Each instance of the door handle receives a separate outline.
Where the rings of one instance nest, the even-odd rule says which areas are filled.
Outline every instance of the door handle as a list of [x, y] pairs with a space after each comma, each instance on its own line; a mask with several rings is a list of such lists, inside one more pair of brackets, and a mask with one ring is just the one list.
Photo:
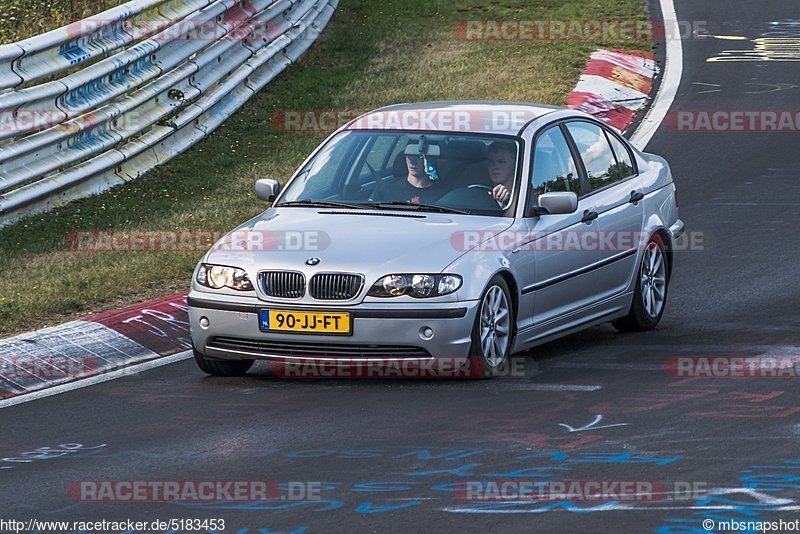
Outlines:
[[599, 215], [596, 211], [585, 210], [582, 217], [581, 222], [589, 224], [591, 224], [591, 221], [597, 219]]
[[630, 196], [629, 203], [633, 204], [643, 200], [645, 195], [642, 192], [638, 191], [632, 191]]

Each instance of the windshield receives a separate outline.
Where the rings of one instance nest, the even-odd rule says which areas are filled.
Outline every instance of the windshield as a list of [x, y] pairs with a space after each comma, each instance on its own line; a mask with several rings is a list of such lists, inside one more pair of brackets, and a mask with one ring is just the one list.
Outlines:
[[519, 141], [514, 137], [416, 132], [388, 132], [346, 131], [337, 135], [316, 154], [288, 186], [276, 206], [297, 206], [321, 204], [359, 209], [409, 209], [495, 216], [512, 216], [518, 194]]

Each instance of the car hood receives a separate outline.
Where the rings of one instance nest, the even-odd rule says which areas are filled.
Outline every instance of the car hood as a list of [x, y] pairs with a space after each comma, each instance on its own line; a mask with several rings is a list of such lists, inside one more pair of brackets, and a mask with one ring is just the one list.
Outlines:
[[[326, 271], [365, 273], [369, 283], [386, 274], [407, 272], [438, 273], [466, 251], [461, 237], [465, 231], [477, 232], [480, 236], [487, 236], [503, 231], [511, 225], [514, 219], [493, 217], [398, 211], [375, 212], [293, 207], [271, 209], [242, 225], [219, 241], [206, 257], [206, 262], [241, 267], [251, 275], [262, 269], [294, 270], [309, 274]], [[308, 258], [319, 258], [319, 264], [313, 267], [306, 264]]]

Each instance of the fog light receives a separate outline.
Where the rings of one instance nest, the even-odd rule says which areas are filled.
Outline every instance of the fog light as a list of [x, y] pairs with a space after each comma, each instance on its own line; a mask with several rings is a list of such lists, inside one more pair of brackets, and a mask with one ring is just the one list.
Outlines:
[[199, 322], [200, 326], [203, 328], [208, 328], [210, 324], [210, 322], [208, 318], [204, 317], [202, 317]]
[[432, 329], [429, 327], [422, 327], [420, 330], [420, 337], [425, 340], [429, 340], [433, 337], [434, 333]]

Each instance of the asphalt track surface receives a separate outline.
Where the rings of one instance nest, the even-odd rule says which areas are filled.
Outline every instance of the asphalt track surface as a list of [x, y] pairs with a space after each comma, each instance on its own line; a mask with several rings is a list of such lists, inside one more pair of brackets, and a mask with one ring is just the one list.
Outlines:
[[[551, 343], [514, 358], [526, 372], [489, 381], [349, 380], [289, 381], [271, 377], [261, 366], [243, 379], [215, 379], [204, 377], [190, 360], [94, 386], [0, 410], [0, 506], [3, 518], [54, 520], [225, 518], [227, 532], [413, 532], [490, 530], [494, 532], [703, 532], [702, 519], [775, 520], [800, 519], [800, 389], [793, 378], [677, 379], [664, 369], [673, 356], [797, 355], [800, 335], [800, 291], [795, 222], [800, 211], [800, 137], [794, 132], [684, 132], [664, 124], [646, 148], [669, 159], [679, 188], [681, 214], [690, 231], [702, 233], [702, 250], [679, 251], [666, 314], [658, 331], [642, 334], [619, 334], [606, 325]], [[680, 21], [706, 21], [708, 34], [748, 37], [739, 41], [697, 36], [684, 40], [684, 73], [673, 110], [798, 110], [800, 75], [795, 63], [775, 61], [707, 62], [727, 49], [753, 50], [754, 42], [797, 13], [790, 1], [680, 0], [675, 6]], [[154, 502], [82, 502], [71, 499], [66, 486], [79, 480], [263, 480], [321, 482], [319, 500], [201, 505]], [[475, 502], [452, 490], [454, 484], [478, 480], [653, 481], [664, 492], [652, 500]], [[690, 499], [677, 499], [675, 482], [706, 490]], [[793, 28], [800, 39], [800, 25], [787, 23], [777, 28]], [[51, 452], [24, 455], [46, 446]]]

